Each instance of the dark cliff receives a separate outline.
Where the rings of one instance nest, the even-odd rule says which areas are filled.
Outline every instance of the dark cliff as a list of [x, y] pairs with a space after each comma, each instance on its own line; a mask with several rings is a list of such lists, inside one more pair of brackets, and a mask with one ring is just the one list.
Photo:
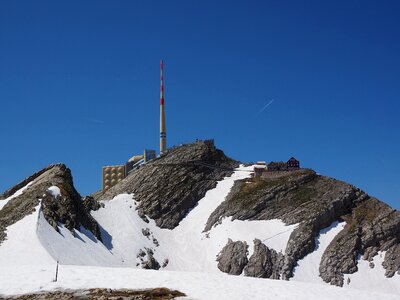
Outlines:
[[127, 177], [115, 186], [108, 190], [103, 194], [96, 195], [96, 199], [111, 199], [115, 196], [122, 193], [131, 193], [135, 194], [135, 199], [139, 202], [138, 211], [141, 217], [147, 216], [155, 220], [158, 227], [173, 229], [197, 203], [201, 199], [202, 199], [207, 191], [215, 187], [217, 182], [232, 173], [232, 168], [237, 167], [239, 163], [229, 158], [220, 150], [215, 147], [213, 143], [206, 141], [199, 141], [192, 144], [184, 145], [171, 149], [164, 155], [151, 161]]

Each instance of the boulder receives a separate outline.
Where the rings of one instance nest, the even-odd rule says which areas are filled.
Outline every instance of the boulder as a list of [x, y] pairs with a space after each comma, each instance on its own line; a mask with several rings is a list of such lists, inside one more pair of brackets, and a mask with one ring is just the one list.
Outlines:
[[243, 271], [244, 268], [248, 262], [247, 253], [248, 246], [246, 242], [238, 241], [234, 242], [229, 238], [228, 242], [217, 256], [218, 267], [222, 272], [234, 275], [240, 275]]

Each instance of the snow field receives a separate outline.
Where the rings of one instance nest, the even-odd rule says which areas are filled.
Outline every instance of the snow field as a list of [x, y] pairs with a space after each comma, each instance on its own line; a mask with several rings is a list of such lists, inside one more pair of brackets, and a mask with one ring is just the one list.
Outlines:
[[219, 300], [224, 299], [235, 300], [258, 299], [262, 300], [271, 299], [281, 300], [285, 299], [308, 300], [335, 300], [339, 299], [354, 300], [377, 300], [398, 300], [398, 295], [383, 294], [352, 289], [346, 289], [325, 285], [254, 278], [238, 276], [231, 276], [224, 274], [213, 274], [190, 272], [156, 271], [127, 268], [113, 268], [86, 266], [67, 266], [61, 265], [59, 271], [58, 282], [53, 282], [43, 275], [48, 275], [49, 270], [42, 272], [37, 269], [29, 270], [29, 277], [36, 277], [35, 282], [27, 281], [22, 284], [20, 270], [11, 270], [7, 276], [0, 273], [0, 293], [11, 295], [23, 293], [61, 289], [80, 289], [97, 288], [126, 289], [142, 289], [160, 287], [165, 287], [179, 290], [188, 296], [179, 299]]
[[321, 283], [325, 283], [319, 275], [319, 267], [322, 256], [326, 249], [335, 237], [344, 227], [345, 223], [343, 222], [341, 223], [335, 222], [330, 226], [321, 230], [319, 236], [315, 238], [316, 245], [316, 249], [311, 253], [304, 257], [302, 260], [298, 261], [298, 265], [294, 271], [294, 276], [291, 280], [299, 281]]
[[0, 244], [0, 264], [1, 268], [21, 266], [46, 266], [55, 264], [55, 260], [53, 259], [42, 245], [39, 240], [36, 233], [40, 204], [35, 208], [35, 212], [25, 217], [16, 223], [8, 227], [6, 231], [7, 235], [7, 239]]
[[114, 256], [101, 242], [96, 239], [92, 232], [81, 227], [81, 231], [73, 230], [73, 233], [62, 225], [58, 226], [59, 233], [46, 221], [41, 210], [39, 212], [37, 227], [37, 238], [40, 242], [43, 248], [53, 257], [54, 261], [59, 261], [60, 264], [81, 265], [106, 266], [123, 266], [119, 259], [120, 258]]

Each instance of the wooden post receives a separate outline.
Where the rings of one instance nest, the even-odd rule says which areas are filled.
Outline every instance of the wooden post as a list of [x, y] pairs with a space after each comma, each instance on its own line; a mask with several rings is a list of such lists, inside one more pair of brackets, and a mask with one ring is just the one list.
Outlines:
[[58, 278], [58, 272], [59, 266], [59, 262], [57, 259], [56, 271], [55, 278], [54, 282], [57, 282]]

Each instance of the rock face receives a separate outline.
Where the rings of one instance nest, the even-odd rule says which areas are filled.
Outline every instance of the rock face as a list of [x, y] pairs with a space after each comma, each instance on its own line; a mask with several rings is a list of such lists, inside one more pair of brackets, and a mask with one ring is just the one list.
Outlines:
[[247, 254], [247, 250], [248, 246], [246, 242], [238, 241], [234, 242], [229, 238], [227, 245], [222, 249], [217, 258], [218, 264], [218, 268], [223, 272], [234, 275], [240, 275], [243, 271], [244, 268], [248, 262]]
[[[254, 254], [245, 269], [245, 273], [250, 276], [263, 277], [273, 276], [275, 279], [280, 273], [282, 279], [288, 279], [293, 276], [293, 271], [298, 261], [315, 250], [315, 240], [321, 229], [328, 227], [335, 221], [347, 221], [345, 229], [337, 236], [324, 253], [320, 267], [320, 275], [324, 281], [337, 285], [343, 285], [343, 274], [357, 272], [357, 259], [360, 254], [370, 261], [380, 251], [387, 251], [384, 264], [387, 276], [392, 276], [399, 271], [400, 256], [398, 250], [400, 239], [400, 213], [349, 184], [330, 178], [317, 175], [314, 171], [305, 169], [291, 172], [286, 172], [282, 176], [259, 179], [255, 178], [237, 181], [226, 199], [210, 216], [204, 230], [208, 231], [225, 217], [232, 216], [232, 219], [247, 220], [260, 220], [281, 219], [287, 224], [299, 224], [297, 228], [292, 232], [287, 245], [284, 258], [278, 258], [279, 263], [274, 265], [267, 250], [262, 244], [256, 242]], [[271, 276], [271, 264], [276, 268]]]
[[198, 141], [194, 143], [170, 149], [165, 155], [151, 161], [138, 170], [132, 173], [118, 184], [107, 191], [103, 194], [96, 194], [96, 199], [111, 199], [115, 196], [122, 193], [134, 193], [136, 201], [139, 201], [138, 210], [140, 216], [146, 220], [145, 215], [153, 219], [159, 227], [171, 229], [177, 226], [180, 222], [205, 194], [209, 190], [215, 187], [217, 182], [232, 173], [232, 168], [238, 166], [238, 163], [226, 157], [221, 150], [216, 149], [212, 141]]
[[400, 212], [395, 211], [385, 204], [373, 198], [369, 198], [354, 208], [350, 214], [344, 217], [347, 223], [345, 227], [335, 238], [324, 253], [321, 261], [320, 272], [321, 277], [327, 282], [341, 286], [343, 285], [343, 274], [350, 274], [357, 271], [357, 263], [358, 255], [362, 254], [365, 259], [371, 261], [378, 251], [387, 251], [384, 262], [384, 266], [386, 270], [386, 276], [391, 277], [400, 270]]
[[284, 255], [282, 253], [278, 253], [274, 250], [269, 248], [259, 240], [255, 238], [254, 243], [254, 250], [253, 254], [250, 258], [247, 265], [245, 266], [244, 271], [245, 276], [249, 276], [254, 277], [263, 278], [280, 279], [280, 273], [282, 269], [284, 259]]
[[[6, 238], [5, 228], [17, 222], [26, 216], [34, 212], [36, 206], [42, 201], [42, 208], [45, 219], [57, 230], [57, 223], [63, 223], [69, 230], [78, 229], [82, 226], [89, 230], [101, 241], [101, 236], [98, 224], [90, 214], [88, 210], [95, 204], [89, 205], [90, 200], [82, 201], [81, 197], [74, 187], [70, 170], [64, 164], [56, 164], [49, 166], [29, 177], [13, 188], [3, 194], [7, 197], [14, 194], [18, 190], [23, 187], [32, 182], [30, 186], [19, 196], [13, 199], [6, 204], [0, 212], [0, 243]], [[55, 196], [47, 191], [50, 186], [56, 186], [60, 189], [61, 195]]]
[[[226, 217], [241, 220], [263, 220], [280, 219], [288, 225], [297, 224], [290, 236], [284, 254], [274, 251], [258, 240], [254, 240], [254, 253], [248, 258], [248, 246], [245, 242], [229, 240], [217, 257], [218, 267], [222, 272], [238, 275], [243, 273], [247, 276], [287, 280], [292, 277], [298, 261], [316, 249], [315, 239], [323, 229], [338, 221], [347, 223], [323, 253], [319, 268], [320, 276], [326, 282], [342, 287], [345, 275], [357, 272], [357, 262], [360, 256], [370, 262], [380, 251], [386, 251], [383, 265], [389, 278], [400, 272], [400, 213], [355, 187], [344, 182], [320, 175], [308, 169], [294, 171], [274, 173], [261, 178], [250, 178], [236, 181], [230, 193], [208, 218], [204, 231], [209, 231]], [[83, 200], [74, 187], [70, 170], [63, 164], [52, 165], [34, 174], [3, 194], [1, 198], [7, 198], [29, 183], [29, 187], [19, 196], [8, 202], [0, 212], [0, 244], [6, 237], [5, 229], [33, 212], [40, 202], [45, 219], [57, 230], [57, 225], [61, 223], [71, 230], [86, 227], [101, 241], [99, 224], [90, 216], [90, 211], [99, 209], [101, 205], [97, 200], [101, 199], [108, 200], [121, 193], [134, 193], [139, 215], [146, 221], [151, 217], [160, 228], [173, 229], [210, 189], [214, 188], [217, 182], [230, 174], [239, 163], [230, 159], [210, 141], [199, 141], [194, 143], [170, 149], [166, 154], [149, 162], [141, 168], [133, 172], [121, 182], [104, 193], [99, 192]], [[153, 242], [153, 248], [139, 251], [137, 264], [150, 269], [160, 269], [160, 263], [154, 257], [153, 252], [161, 245], [148, 228], [142, 228], [142, 234]], [[61, 192], [59, 196], [47, 191], [52, 186], [57, 186]], [[168, 259], [161, 266], [168, 266]]]

